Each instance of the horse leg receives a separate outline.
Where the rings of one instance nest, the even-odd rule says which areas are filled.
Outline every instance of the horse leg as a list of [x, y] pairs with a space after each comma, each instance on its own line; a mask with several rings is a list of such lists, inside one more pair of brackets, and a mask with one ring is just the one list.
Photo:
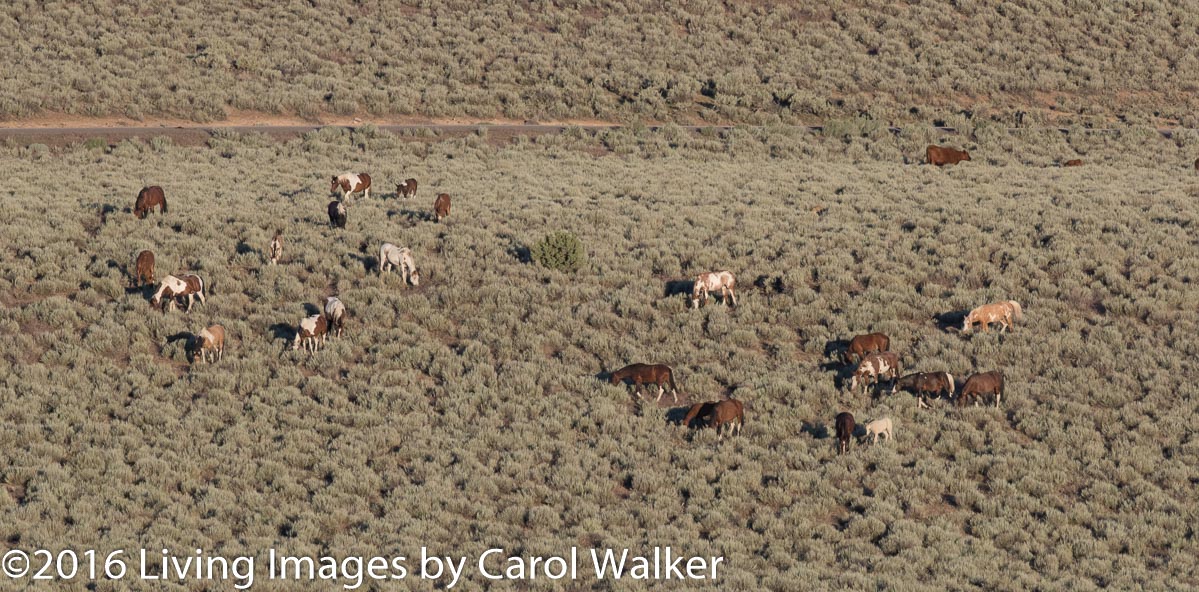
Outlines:
[[655, 400], [655, 403], [660, 402], [660, 400], [665, 391], [665, 390], [660, 383], [659, 386], [659, 392]]
[[733, 288], [732, 287], [728, 287], [729, 296], [731, 297], [731, 302], [732, 306], [736, 306], [737, 305], [736, 296]]

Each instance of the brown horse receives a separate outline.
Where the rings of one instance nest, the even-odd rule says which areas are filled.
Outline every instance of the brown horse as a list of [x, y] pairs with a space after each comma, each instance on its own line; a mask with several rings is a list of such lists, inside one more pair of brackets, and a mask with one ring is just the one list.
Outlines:
[[729, 425], [728, 431], [738, 435], [743, 427], [744, 419], [743, 405], [741, 401], [736, 400], [730, 397], [724, 401], [699, 403], [692, 406], [683, 420], [683, 425], [690, 427], [693, 420], [697, 418], [715, 428], [719, 438], [723, 439], [722, 426]]
[[855, 428], [855, 421], [853, 415], [848, 412], [841, 412], [835, 418], [835, 429], [838, 442], [838, 453], [843, 454], [848, 451], [849, 443]]
[[1072, 159], [1064, 162], [1063, 167], [1074, 167], [1083, 165], [1083, 161], [1080, 159]]
[[916, 373], [903, 376], [896, 383], [896, 389], [908, 391], [917, 395], [919, 407], [924, 408], [928, 407], [924, 396], [930, 394], [935, 398], [944, 393], [945, 398], [951, 398], [955, 391], [955, 384], [954, 377], [946, 372], [935, 372], [933, 373]]
[[340, 189], [343, 193], [342, 200], [347, 200], [350, 195], [354, 193], [363, 193], [364, 198], [369, 198], [371, 185], [371, 177], [365, 173], [352, 173], [348, 172], [341, 175], [332, 177], [330, 192]]
[[413, 178], [408, 178], [402, 184], [397, 184], [396, 189], [397, 196], [400, 196], [406, 198], [411, 198], [415, 196], [418, 185], [417, 180]]
[[926, 147], [926, 159], [928, 164], [939, 166], [939, 167], [948, 164], [956, 164], [962, 161], [971, 161], [970, 155], [967, 151], [932, 145]]
[[141, 219], [145, 218], [147, 214], [152, 212], [155, 206], [159, 206], [161, 215], [167, 213], [167, 204], [165, 198], [163, 189], [159, 186], [149, 186], [142, 189], [139, 193], [136, 200], [134, 210], [134, 214], [136, 218]]
[[200, 362], [207, 362], [210, 353], [213, 364], [223, 358], [223, 353], [225, 338], [225, 329], [220, 325], [214, 324], [201, 331], [196, 340], [196, 350], [193, 355], [193, 362], [197, 356]]
[[450, 214], [451, 200], [449, 194], [441, 193], [436, 198], [434, 206], [434, 212], [437, 223]]
[[669, 384], [674, 401], [678, 401], [677, 387], [673, 377], [673, 370], [669, 366], [661, 364], [652, 365], [639, 363], [631, 364], [612, 373], [609, 379], [610, 384], [614, 385], [629, 379], [635, 385], [638, 396], [642, 398], [642, 384], [654, 384], [659, 386], [659, 392], [655, 402], [660, 400], [665, 391], [665, 386]]
[[846, 351], [844, 357], [846, 363], [853, 363], [855, 355], [857, 358], [857, 363], [861, 361], [866, 353], [889, 351], [889, 337], [881, 332], [855, 336], [850, 342]]
[[956, 406], [961, 407], [969, 400], [973, 400], [977, 407], [978, 399], [986, 395], [994, 395], [995, 408], [999, 407], [1004, 388], [1004, 377], [1002, 371], [991, 371], [989, 372], [975, 374], [967, 378], [956, 401]]
[[152, 285], [155, 281], [155, 257], [152, 251], [148, 250], [143, 250], [137, 255], [135, 263], [135, 272], [132, 279], [132, 286], [136, 288], [148, 283]]

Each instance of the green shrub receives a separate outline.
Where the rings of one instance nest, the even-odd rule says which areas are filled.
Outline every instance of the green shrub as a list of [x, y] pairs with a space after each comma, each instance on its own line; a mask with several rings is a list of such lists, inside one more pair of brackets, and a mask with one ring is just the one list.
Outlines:
[[547, 268], [563, 271], [576, 271], [585, 263], [586, 255], [582, 241], [573, 233], [565, 231], [558, 231], [546, 236], [531, 248], [531, 254], [534, 261]]

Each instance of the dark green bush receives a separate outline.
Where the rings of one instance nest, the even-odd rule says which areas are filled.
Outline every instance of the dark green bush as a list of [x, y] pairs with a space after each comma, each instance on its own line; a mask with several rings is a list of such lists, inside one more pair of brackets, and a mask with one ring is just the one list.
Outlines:
[[547, 268], [563, 271], [576, 271], [585, 263], [586, 255], [582, 241], [573, 233], [565, 231], [559, 231], [547, 235], [531, 248], [531, 254], [534, 261]]

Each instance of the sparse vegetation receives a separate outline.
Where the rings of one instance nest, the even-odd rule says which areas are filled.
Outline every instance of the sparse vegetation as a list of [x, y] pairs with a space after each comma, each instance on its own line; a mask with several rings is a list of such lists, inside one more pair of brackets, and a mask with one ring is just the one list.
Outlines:
[[[475, 554], [493, 544], [528, 553], [558, 552], [573, 545], [664, 545], [728, 558], [721, 588], [785, 590], [813, 582], [836, 589], [1185, 589], [1199, 568], [1192, 524], [1199, 464], [1194, 363], [1199, 314], [1193, 138], [1164, 139], [1156, 134], [1011, 134], [987, 128], [967, 137], [976, 160], [948, 170], [902, 164], [931, 138], [922, 133], [807, 135], [782, 130], [663, 133], [646, 130], [544, 137], [502, 148], [466, 139], [402, 142], [381, 131], [369, 141], [330, 129], [279, 145], [255, 136], [227, 135], [206, 148], [124, 141], [105, 154], [81, 145], [37, 157], [23, 147], [0, 148], [8, 184], [0, 274], [0, 397], [6, 424], [0, 463], [0, 536], [20, 547], [201, 548], [247, 554], [275, 546], [299, 554], [406, 551], [423, 544], [444, 553]], [[825, 345], [870, 330], [884, 331], [912, 371], [1004, 369], [1008, 383], [1004, 407], [918, 410], [910, 394], [870, 400], [838, 388], [838, 367]], [[718, 445], [712, 430], [693, 432], [666, 422], [669, 409], [636, 404], [627, 389], [596, 377], [633, 360], [671, 363], [690, 402], [732, 394], [747, 405], [744, 433]], [[428, 196], [444, 190], [460, 197], [450, 224], [429, 223], [398, 199], [355, 201], [347, 229], [332, 231], [324, 221], [329, 174], [347, 169], [369, 171], [380, 187], [412, 175]], [[190, 269], [210, 281], [209, 301], [189, 315], [151, 311], [144, 292], [126, 290], [133, 255], [153, 248], [159, 275]], [[551, 283], [518, 255], [550, 227], [574, 234], [589, 248], [588, 271]], [[1027, 316], [1016, 334], [962, 336], [939, 327], [933, 316], [1004, 298], [1020, 300]], [[286, 349], [296, 322], [333, 293], [350, 309], [346, 335], [312, 356]], [[665, 296], [664, 286], [716, 267], [734, 270], [745, 286], [738, 306], [686, 310], [686, 296]], [[896, 441], [834, 454], [832, 417], [849, 408], [861, 423], [887, 415], [895, 420]], [[416, 289], [375, 271], [379, 243], [399, 238], [416, 252], [423, 280]], [[188, 365], [187, 338], [215, 322], [228, 331], [222, 362]], [[171, 201], [170, 214], [136, 221], [129, 212], [138, 188], [160, 183]], [[279, 227], [288, 238], [285, 260], [268, 266], [264, 250]], [[1068, 169], [1048, 166], [1067, 153], [1085, 154], [1088, 166]], [[762, 274], [779, 280], [769, 298], [749, 287]], [[517, 587], [474, 578], [468, 585], [497, 590]], [[29, 208], [31, 186], [54, 195]], [[214, 37], [205, 61], [223, 56]], [[520, 589], [560, 589], [543, 580]]]

